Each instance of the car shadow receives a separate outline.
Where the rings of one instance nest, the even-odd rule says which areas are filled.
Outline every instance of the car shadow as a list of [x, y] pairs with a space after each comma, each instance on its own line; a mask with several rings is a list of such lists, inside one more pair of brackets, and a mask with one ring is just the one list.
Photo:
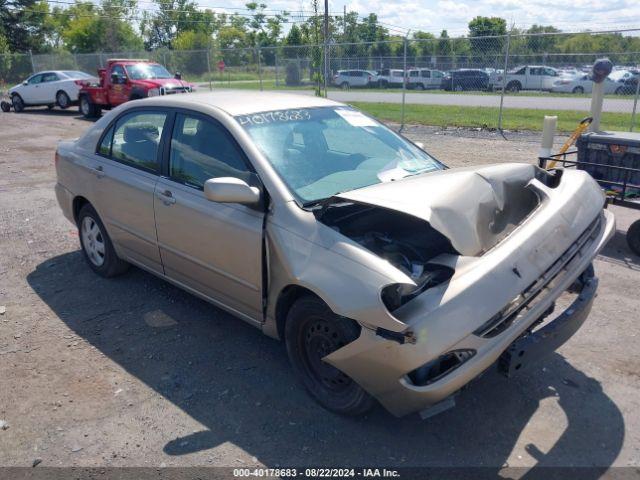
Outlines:
[[[344, 418], [325, 411], [311, 400], [293, 378], [282, 344], [267, 337], [249, 325], [179, 289], [136, 268], [116, 279], [102, 279], [89, 270], [79, 250], [52, 258], [40, 264], [26, 277], [31, 288], [71, 330], [205, 427], [202, 431], [167, 440], [162, 450], [171, 457], [204, 451], [231, 442], [268, 466], [455, 466], [484, 466], [497, 473], [513, 452], [523, 465], [550, 466], [591, 466], [580, 473], [583, 478], [598, 478], [618, 456], [624, 440], [624, 419], [619, 409], [603, 390], [599, 382], [578, 370], [559, 354], [554, 354], [522, 375], [508, 381], [491, 370], [458, 395], [456, 407], [423, 422], [415, 415], [397, 419], [378, 406], [363, 419]], [[535, 438], [537, 443], [523, 443], [529, 438]]]
[[626, 232], [620, 230], [616, 230], [615, 234], [599, 254], [599, 257], [605, 261], [626, 267], [632, 270], [640, 271], [640, 256], [637, 255], [629, 248], [626, 237]]
[[38, 107], [29, 107], [18, 114], [21, 115], [46, 115], [56, 117], [72, 117], [77, 120], [81, 120], [93, 123], [99, 119], [97, 118], [87, 118], [82, 115], [79, 111], [77, 106], [72, 106], [64, 110], [57, 107], [50, 110], [45, 107], [40, 108]]

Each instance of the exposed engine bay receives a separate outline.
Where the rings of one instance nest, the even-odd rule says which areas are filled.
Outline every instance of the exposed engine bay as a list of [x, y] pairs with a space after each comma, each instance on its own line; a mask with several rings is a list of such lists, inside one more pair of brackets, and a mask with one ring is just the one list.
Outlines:
[[431, 227], [428, 222], [410, 215], [384, 208], [347, 202], [335, 205], [321, 214], [321, 221], [390, 263], [407, 275], [417, 286], [397, 284], [397, 288], [383, 299], [391, 311], [428, 288], [445, 282], [455, 273], [450, 267], [433, 262], [434, 258], [442, 254], [460, 255], [446, 237]]

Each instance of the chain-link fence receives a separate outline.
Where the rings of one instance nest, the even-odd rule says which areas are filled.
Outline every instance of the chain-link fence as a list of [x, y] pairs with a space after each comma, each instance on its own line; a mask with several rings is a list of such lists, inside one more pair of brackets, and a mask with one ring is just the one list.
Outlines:
[[82, 70], [93, 74], [111, 58], [145, 58], [165, 65], [170, 72], [181, 72], [183, 78], [197, 84], [200, 89], [232, 88], [236, 89], [293, 90], [302, 93], [326, 95], [337, 100], [354, 103], [387, 121], [445, 126], [497, 129], [502, 131], [540, 129], [543, 115], [558, 114], [560, 130], [570, 130], [589, 112], [592, 83], [590, 77], [591, 66], [597, 58], [608, 57], [614, 64], [614, 70], [604, 84], [605, 96], [602, 127], [617, 130], [637, 129], [636, 112], [638, 108], [640, 60], [640, 29], [610, 32], [526, 34], [487, 37], [400, 39], [389, 41], [311, 45], [178, 51], [166, 49], [107, 53], [75, 54], [64, 52], [43, 55], [19, 54], [0, 55], [0, 85], [16, 84], [35, 72], [46, 70]]

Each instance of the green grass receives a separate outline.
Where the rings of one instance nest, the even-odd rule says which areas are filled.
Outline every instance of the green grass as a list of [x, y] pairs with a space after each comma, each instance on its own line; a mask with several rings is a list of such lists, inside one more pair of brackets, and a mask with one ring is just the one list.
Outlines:
[[[477, 107], [426, 105], [406, 104], [405, 109], [405, 123], [435, 126], [497, 128], [499, 108], [490, 107]], [[573, 131], [581, 119], [589, 115], [586, 111], [564, 111], [505, 108], [503, 114], [503, 128], [509, 130], [522, 130], [541, 131], [544, 115], [558, 115], [558, 130], [565, 132]], [[362, 110], [382, 121], [395, 122], [399, 123], [401, 119], [401, 104], [359, 102], [348, 102], [353, 106]], [[602, 113], [601, 128], [606, 129], [627, 131], [630, 124], [630, 115], [623, 113]]]

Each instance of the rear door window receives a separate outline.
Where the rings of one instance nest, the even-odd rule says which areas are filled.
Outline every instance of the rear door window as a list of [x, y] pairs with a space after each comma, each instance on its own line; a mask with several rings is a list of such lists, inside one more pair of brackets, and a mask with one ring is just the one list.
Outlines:
[[[117, 120], [114, 131], [112, 140], [110, 158], [130, 166], [154, 173], [159, 171], [158, 149], [161, 136], [167, 117], [167, 113], [152, 111], [134, 112], [124, 115]], [[99, 149], [107, 148], [101, 145]]]

